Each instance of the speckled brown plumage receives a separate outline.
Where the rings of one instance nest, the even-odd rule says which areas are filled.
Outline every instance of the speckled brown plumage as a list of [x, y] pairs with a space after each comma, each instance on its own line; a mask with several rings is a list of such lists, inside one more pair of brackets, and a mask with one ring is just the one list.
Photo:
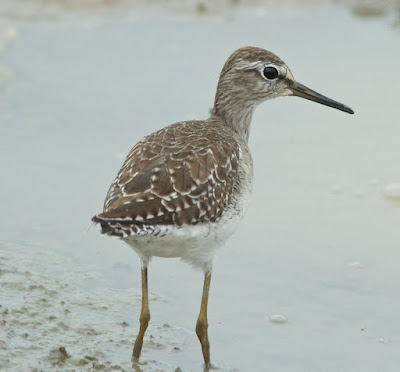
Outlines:
[[[218, 221], [229, 204], [237, 182], [238, 162], [241, 156], [241, 152], [237, 136], [216, 117], [212, 117], [208, 120], [177, 123], [160, 130], [142, 139], [131, 151], [109, 190], [105, 201], [104, 212], [93, 218], [102, 224], [108, 234], [120, 234], [118, 226], [127, 232], [132, 224], [148, 225], [171, 224], [178, 226]], [[114, 231], [109, 230], [110, 223], [115, 226]]]

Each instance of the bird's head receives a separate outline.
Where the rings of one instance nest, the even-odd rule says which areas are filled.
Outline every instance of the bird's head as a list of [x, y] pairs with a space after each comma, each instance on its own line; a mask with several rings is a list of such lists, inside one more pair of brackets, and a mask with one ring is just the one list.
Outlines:
[[292, 95], [307, 99], [351, 114], [355, 113], [352, 109], [340, 103], [322, 95], [297, 82], [294, 78], [288, 66], [277, 56], [271, 52], [260, 48], [252, 47], [245, 47], [235, 51], [229, 58], [225, 64], [220, 75], [215, 102], [215, 108], [219, 111], [224, 111], [226, 107], [231, 109], [236, 105], [242, 108], [253, 108], [258, 104], [266, 100], [282, 96], [288, 96]]

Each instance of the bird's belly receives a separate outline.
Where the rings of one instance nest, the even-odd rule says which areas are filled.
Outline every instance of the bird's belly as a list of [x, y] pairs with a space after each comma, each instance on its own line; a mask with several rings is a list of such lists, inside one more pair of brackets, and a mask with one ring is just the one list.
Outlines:
[[150, 234], [142, 235], [137, 234], [123, 239], [126, 243], [130, 245], [141, 258], [143, 265], [147, 265], [151, 257], [180, 258], [195, 267], [206, 271], [211, 269], [216, 252], [235, 231], [240, 220], [241, 216], [237, 214], [232, 214], [227, 218], [223, 218], [217, 222], [213, 222], [194, 225], [188, 225], [177, 227], [173, 225], [153, 226]]

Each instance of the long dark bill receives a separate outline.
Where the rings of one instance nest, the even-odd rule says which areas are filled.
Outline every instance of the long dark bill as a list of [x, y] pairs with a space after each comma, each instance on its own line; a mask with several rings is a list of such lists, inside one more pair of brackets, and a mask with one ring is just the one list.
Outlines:
[[354, 112], [351, 108], [320, 94], [305, 86], [295, 81], [291, 87], [293, 95], [313, 101], [339, 110], [346, 112], [350, 114], [354, 114]]

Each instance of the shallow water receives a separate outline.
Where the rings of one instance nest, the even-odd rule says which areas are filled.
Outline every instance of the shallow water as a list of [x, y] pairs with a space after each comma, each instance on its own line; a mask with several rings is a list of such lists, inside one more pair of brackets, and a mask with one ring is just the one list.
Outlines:
[[[3, 172], [0, 201], [0, 311], [3, 323], [0, 329], [0, 367], [5, 370], [131, 370], [130, 355], [137, 329], [140, 306], [140, 262], [134, 253], [120, 241], [101, 237], [97, 228], [91, 228], [90, 217], [101, 210], [104, 195], [131, 146], [148, 133], [179, 120], [205, 118], [211, 106], [220, 69], [231, 51], [246, 44], [274, 50], [289, 66], [297, 79], [306, 85], [355, 109], [354, 117], [298, 98], [277, 99], [259, 107], [254, 116], [250, 141], [255, 164], [254, 200], [239, 230], [221, 252], [214, 268], [209, 307], [209, 330], [212, 358], [222, 371], [397, 371], [400, 364], [399, 286], [400, 230], [399, 187], [400, 139], [398, 100], [400, 49], [396, 17], [390, 4], [379, 17], [354, 10], [358, 2], [281, 2], [279, 6], [261, 6], [256, 1], [219, 10], [205, 9], [187, 1], [183, 8], [163, 8], [157, 3], [124, 12], [125, 2], [116, 2], [115, 8], [94, 12], [78, 8], [47, 5], [43, 2], [19, 3], [4, 1], [0, 21], [0, 167]], [[201, 371], [202, 358], [194, 328], [200, 304], [202, 275], [176, 260], [154, 259], [149, 271], [151, 320], [142, 355], [143, 371]]]

